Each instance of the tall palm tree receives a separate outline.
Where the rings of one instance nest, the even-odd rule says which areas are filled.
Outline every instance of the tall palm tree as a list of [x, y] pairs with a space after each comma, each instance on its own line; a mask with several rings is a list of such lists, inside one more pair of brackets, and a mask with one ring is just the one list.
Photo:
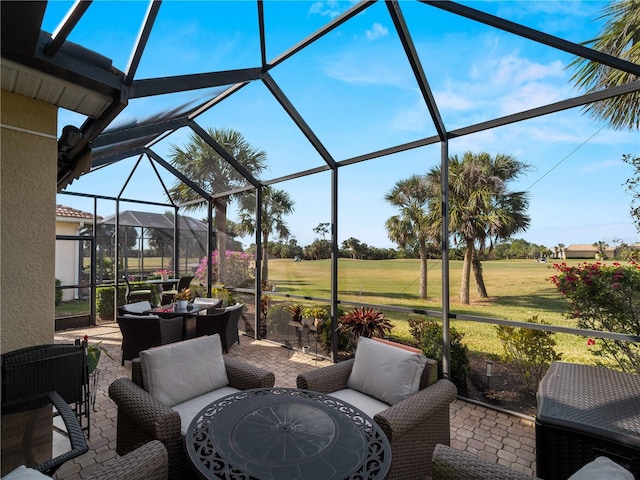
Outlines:
[[597, 241], [592, 244], [592, 246], [596, 248], [598, 254], [601, 260], [604, 260], [606, 257], [606, 250], [608, 246], [609, 248], [609, 244], [604, 241]]
[[[269, 238], [275, 233], [278, 240], [287, 240], [291, 233], [283, 217], [294, 212], [294, 203], [287, 192], [275, 189], [269, 186], [264, 186], [262, 191], [261, 233], [262, 241], [262, 282], [268, 281], [268, 246]], [[255, 195], [246, 195], [242, 200], [242, 209], [239, 215], [240, 219], [239, 226], [242, 232], [252, 234], [256, 232], [255, 211]]]
[[403, 248], [415, 241], [418, 245], [420, 261], [420, 299], [427, 299], [427, 244], [433, 237], [433, 232], [427, 220], [426, 206], [429, 196], [423, 177], [414, 175], [407, 179], [398, 181], [391, 191], [385, 195], [385, 200], [394, 206], [400, 207], [400, 214], [390, 217], [385, 224], [389, 238]]
[[[205, 140], [195, 133], [191, 133], [188, 143], [184, 149], [174, 145], [171, 148], [171, 162], [174, 167], [206, 191], [212, 194], [227, 192], [247, 184], [245, 178], [211, 147]], [[241, 133], [231, 129], [214, 129], [208, 128], [207, 133], [251, 173], [257, 174], [265, 169], [266, 153], [253, 147], [246, 141]], [[218, 255], [217, 280], [224, 283], [226, 264], [226, 236], [227, 210], [229, 202], [235, 199], [234, 195], [214, 199], [216, 235]], [[172, 198], [179, 203], [195, 202], [184, 207], [187, 211], [200, 209], [206, 200], [178, 179], [169, 192]]]
[[[585, 44], [597, 50], [637, 64], [640, 63], [640, 0], [618, 0], [612, 2], [605, 8], [601, 17], [607, 20], [599, 36]], [[612, 127], [619, 129], [627, 128], [634, 130], [640, 129], [640, 91], [628, 94], [588, 105], [587, 111], [592, 116], [609, 122]], [[637, 80], [637, 76], [579, 57], [570, 64], [577, 69], [571, 80], [578, 86], [586, 88], [588, 92], [598, 91], [603, 89], [628, 83]]]
[[[449, 159], [449, 230], [454, 239], [464, 245], [465, 250], [460, 291], [460, 302], [466, 304], [470, 303], [469, 290], [471, 269], [473, 269], [480, 297], [486, 297], [487, 293], [484, 284], [480, 258], [487, 247], [492, 248], [495, 242], [509, 238], [513, 234], [527, 229], [531, 218], [525, 214], [528, 204], [528, 195], [524, 192], [509, 192], [506, 184], [517, 177], [529, 166], [509, 155], [498, 154], [494, 157], [485, 152], [477, 154], [467, 152], [460, 158], [452, 155]], [[439, 231], [442, 225], [441, 204], [441, 170], [439, 166], [432, 168], [425, 177], [429, 195], [429, 213], [426, 220]]]

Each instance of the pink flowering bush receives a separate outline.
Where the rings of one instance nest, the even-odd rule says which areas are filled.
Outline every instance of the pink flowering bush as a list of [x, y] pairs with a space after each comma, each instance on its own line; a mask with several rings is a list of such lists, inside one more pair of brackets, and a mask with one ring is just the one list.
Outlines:
[[[640, 266], [634, 262], [624, 265], [614, 261], [610, 266], [600, 262], [591, 263], [585, 262], [576, 266], [570, 266], [565, 263], [553, 264], [558, 273], [549, 279], [566, 298], [570, 306], [569, 318], [575, 318], [579, 328], [627, 334], [640, 337]], [[589, 345], [595, 355], [612, 360], [625, 372], [640, 373], [640, 342], [599, 339]]]
[[[247, 253], [236, 251], [226, 251], [226, 271], [224, 277], [224, 284], [235, 287], [243, 287], [251, 285], [255, 277], [255, 256]], [[200, 262], [199, 266], [194, 275], [202, 284], [206, 284], [207, 278], [207, 258], [203, 257]], [[218, 262], [218, 250], [214, 250], [211, 256], [212, 264], [213, 284], [221, 281], [216, 278], [216, 274]]]

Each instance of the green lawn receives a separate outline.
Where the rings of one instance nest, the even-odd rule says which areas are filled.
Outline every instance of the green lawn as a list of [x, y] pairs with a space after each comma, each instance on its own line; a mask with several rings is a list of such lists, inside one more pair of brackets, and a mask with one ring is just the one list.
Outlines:
[[[450, 264], [450, 312], [455, 313], [524, 321], [535, 315], [551, 324], [575, 327], [574, 322], [565, 318], [566, 302], [548, 279], [554, 274], [553, 262], [539, 263], [532, 260], [503, 260], [483, 262], [484, 281], [490, 297], [486, 299], [479, 298], [472, 275], [471, 284], [471, 305], [463, 305], [458, 302], [462, 262], [453, 260]], [[441, 260], [428, 261], [428, 298], [425, 302], [419, 298], [419, 260], [398, 260], [376, 261], [340, 259], [338, 287], [340, 301], [350, 300], [364, 303], [441, 310]], [[330, 260], [294, 262], [288, 259], [274, 259], [269, 261], [269, 280], [276, 284], [278, 292], [296, 295], [330, 298]], [[464, 340], [471, 350], [486, 355], [497, 355], [502, 350], [492, 325], [454, 320], [451, 324], [465, 335]], [[593, 359], [583, 337], [556, 333], [557, 351], [562, 353], [565, 360], [570, 361], [592, 363]], [[396, 326], [393, 333], [401, 337], [410, 337], [406, 320], [409, 316], [393, 312], [385, 312]], [[567, 263], [580, 263], [585, 260], [568, 260]]]

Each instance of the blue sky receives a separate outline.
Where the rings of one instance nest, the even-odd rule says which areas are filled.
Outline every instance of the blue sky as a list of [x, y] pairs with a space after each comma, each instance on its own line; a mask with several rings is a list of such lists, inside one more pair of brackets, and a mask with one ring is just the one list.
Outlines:
[[[272, 70], [271, 75], [337, 161], [433, 135], [435, 130], [403, 52], [385, 4], [380, 1], [316, 43]], [[531, 228], [516, 237], [547, 246], [621, 239], [631, 244], [640, 240], [629, 215], [630, 197], [623, 184], [633, 171], [620, 160], [624, 153], [640, 155], [639, 132], [615, 131], [575, 109], [449, 141], [450, 155], [460, 155], [466, 151], [511, 154], [532, 166], [511, 188], [530, 191]], [[571, 82], [570, 55], [415, 2], [404, 1], [400, 4], [444, 123], [449, 130], [579, 95]], [[163, 4], [135, 79], [260, 66], [255, 2], [168, 1]], [[383, 199], [396, 182], [417, 173], [424, 173], [439, 162], [440, 147], [433, 145], [339, 169], [339, 242], [353, 236], [373, 247], [392, 247], [383, 223], [398, 212]], [[319, 166], [323, 161], [260, 81], [244, 88], [196, 120], [202, 127], [231, 128], [241, 131], [250, 144], [267, 152], [269, 168], [260, 176], [266, 180]], [[596, 36], [602, 24], [597, 19], [606, 3], [598, 1], [465, 2], [470, 6], [574, 42], [584, 42]], [[111, 58], [115, 67], [124, 71], [148, 3], [96, 1], [69, 39]], [[352, 5], [348, 2], [266, 1], [267, 60], [273, 59]], [[330, 176], [325, 173], [277, 184], [276, 188], [289, 192], [295, 202], [295, 212], [287, 220], [298, 243], [305, 246], [315, 240], [314, 227], [329, 220]], [[70, 191], [118, 195], [136, 159], [131, 159], [82, 177], [69, 187]], [[189, 101], [202, 100], [211, 90], [132, 100], [118, 122], [142, 118]], [[125, 197], [164, 202], [163, 189], [145, 159], [125, 189]], [[71, 2], [49, 2], [43, 28], [52, 32]], [[172, 145], [184, 146], [190, 132], [184, 128], [153, 148], [167, 159]], [[91, 212], [92, 202], [62, 194], [57, 202]], [[82, 116], [60, 110], [59, 127], [82, 124]], [[115, 212], [112, 202], [100, 202], [98, 213], [105, 216]], [[174, 182], [170, 174], [161, 174], [168, 186]], [[139, 209], [139, 205], [123, 205], [120, 209]]]

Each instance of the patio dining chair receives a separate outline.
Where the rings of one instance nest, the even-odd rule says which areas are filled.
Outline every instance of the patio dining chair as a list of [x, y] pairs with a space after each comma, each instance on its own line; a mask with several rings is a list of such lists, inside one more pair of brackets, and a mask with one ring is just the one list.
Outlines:
[[[57, 392], [64, 401], [71, 405], [83, 429], [90, 435], [89, 379], [85, 344], [78, 339], [75, 344], [47, 344], [28, 347], [8, 352], [2, 354], [1, 367], [2, 384], [1, 397], [3, 404], [52, 391]], [[82, 423], [83, 416], [86, 420], [86, 426]]]
[[181, 276], [175, 290], [168, 290], [162, 292], [161, 301], [161, 305], [165, 305], [173, 302], [174, 297], [177, 293], [189, 288], [191, 283], [195, 276]]
[[197, 313], [200, 315], [204, 315], [208, 313], [215, 313], [214, 310], [219, 308], [222, 304], [222, 299], [214, 298], [200, 297], [196, 297], [193, 301], [193, 305], [207, 305], [208, 307], [207, 309]]
[[127, 304], [136, 302], [145, 301], [152, 302], [152, 291], [149, 289], [133, 289], [127, 277], [125, 276], [122, 278], [125, 282], [125, 299]]
[[138, 357], [140, 351], [153, 347], [167, 344], [182, 341], [183, 320], [182, 316], [167, 318], [162, 318], [155, 315], [136, 315], [128, 314], [117, 317], [117, 322], [122, 334], [122, 355], [121, 366], [127, 360], [132, 360]]

